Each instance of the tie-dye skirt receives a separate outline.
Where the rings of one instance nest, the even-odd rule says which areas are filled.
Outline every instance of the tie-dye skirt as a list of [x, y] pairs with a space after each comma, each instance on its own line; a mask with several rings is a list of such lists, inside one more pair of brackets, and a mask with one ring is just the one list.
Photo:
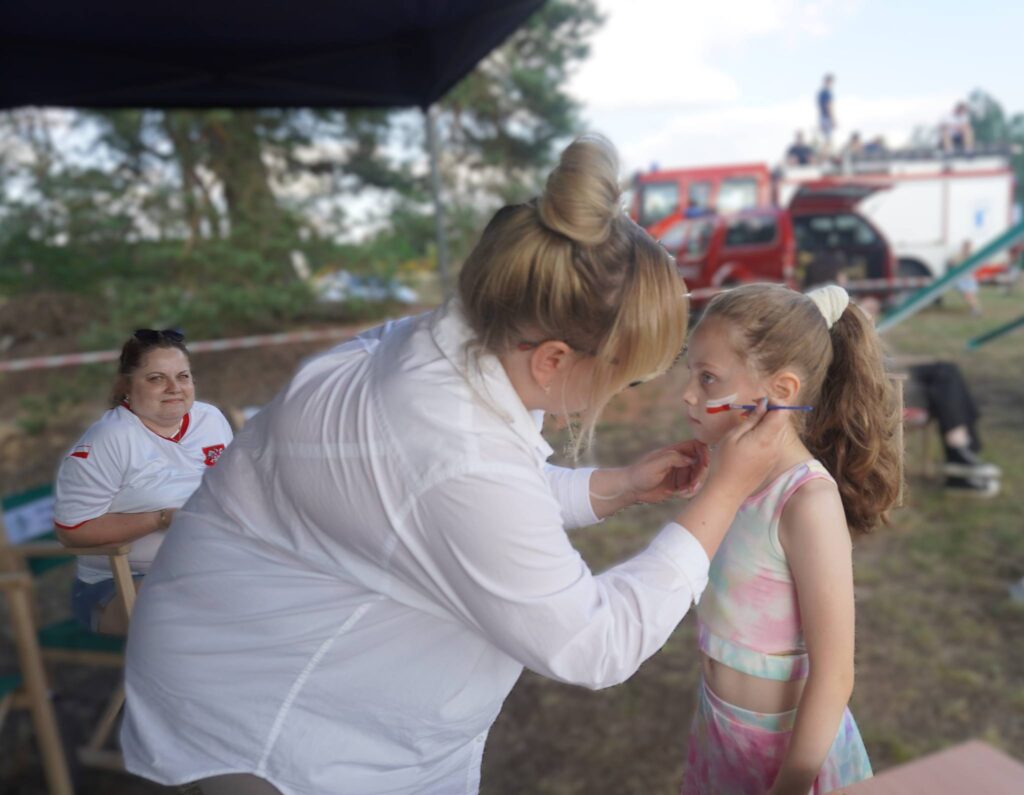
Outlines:
[[[797, 710], [774, 714], [758, 713], [729, 704], [716, 695], [702, 681], [697, 710], [692, 723], [688, 751], [688, 757], [681, 793], [685, 795], [764, 795], [770, 788], [784, 760]], [[871, 777], [872, 770], [861, 735], [848, 707], [844, 713], [838, 732], [811, 791], [815, 795], [820, 795]]]

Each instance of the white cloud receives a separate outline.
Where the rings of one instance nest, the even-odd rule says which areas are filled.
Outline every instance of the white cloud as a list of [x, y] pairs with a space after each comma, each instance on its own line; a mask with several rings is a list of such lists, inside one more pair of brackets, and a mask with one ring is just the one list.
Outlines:
[[[647, 0], [601, 0], [600, 7], [607, 17], [606, 25], [595, 36], [591, 58], [583, 64], [569, 88], [582, 102], [589, 126], [608, 135], [619, 147], [624, 166], [631, 171], [655, 164], [664, 167], [750, 161], [777, 162], [798, 128], [813, 138], [817, 120], [812, 96], [805, 92], [769, 99], [753, 95], [737, 77], [724, 68], [742, 49], [762, 40], [798, 58], [809, 42], [821, 39], [838, 41], [853, 17], [864, 12], [864, 0], [721, 0], [714, 2]], [[865, 140], [882, 134], [891, 147], [906, 143], [915, 125], [934, 125], [956, 98], [955, 93], [935, 92], [885, 97], [884, 89], [877, 95], [858, 95], [842, 90], [835, 101], [839, 125], [833, 142], [842, 143], [856, 129]]]
[[817, 37], [828, 35], [834, 25], [856, 11], [861, 0], [731, 0], [715, 2], [648, 0], [602, 0], [599, 7], [607, 16], [606, 24], [594, 37], [591, 56], [570, 83], [570, 91], [592, 109], [651, 107], [738, 101], [742, 90], [734, 78], [716, 64], [722, 55], [743, 46], [745, 42], [766, 36]]

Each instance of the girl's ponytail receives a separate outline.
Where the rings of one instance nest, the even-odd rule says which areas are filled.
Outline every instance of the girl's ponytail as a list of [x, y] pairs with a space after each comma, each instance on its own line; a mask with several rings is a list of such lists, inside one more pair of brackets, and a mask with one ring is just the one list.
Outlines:
[[809, 450], [823, 463], [836, 480], [850, 529], [855, 532], [867, 532], [887, 518], [887, 512], [899, 497], [901, 472], [898, 428], [901, 418], [893, 386], [885, 370], [882, 345], [870, 321], [860, 309], [850, 305], [831, 328], [832, 359], [824, 378], [815, 409], [807, 419], [804, 441]]

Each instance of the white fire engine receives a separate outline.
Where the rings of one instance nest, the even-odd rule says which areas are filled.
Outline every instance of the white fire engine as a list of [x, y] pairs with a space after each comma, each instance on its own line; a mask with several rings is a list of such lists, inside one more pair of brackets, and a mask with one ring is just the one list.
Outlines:
[[[846, 186], [851, 189], [863, 188], [865, 196], [857, 208], [884, 232], [897, 259], [899, 277], [939, 277], [946, 271], [951, 261], [958, 262], [963, 243], [970, 240], [973, 251], [1005, 231], [1015, 220], [1014, 195], [1014, 176], [1008, 154], [980, 152], [972, 155], [938, 156], [934, 153], [897, 152], [883, 156], [857, 158], [826, 170], [818, 166], [787, 166], [777, 173], [777, 202], [786, 207], [796, 190]], [[1014, 255], [1005, 251], [984, 266], [978, 275], [983, 278], [1005, 269]]]

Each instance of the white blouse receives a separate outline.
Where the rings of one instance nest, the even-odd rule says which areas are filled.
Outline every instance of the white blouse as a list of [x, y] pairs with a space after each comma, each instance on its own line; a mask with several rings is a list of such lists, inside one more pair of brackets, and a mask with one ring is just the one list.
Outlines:
[[179, 515], [140, 593], [129, 636], [126, 673], [128, 696], [122, 740], [128, 770], [168, 785], [231, 772], [260, 775], [287, 795], [357, 795], [477, 792], [486, 735], [524, 666], [552, 678], [594, 689], [621, 683], [661, 646], [706, 585], [709, 560], [697, 540], [678, 524], [667, 524], [645, 551], [595, 577], [573, 547], [564, 529], [596, 522], [587, 487], [592, 470], [566, 470], [544, 464], [552, 452], [494, 356], [469, 353], [470, 331], [455, 303], [448, 308], [382, 326], [307, 362], [283, 391], [243, 429]]

